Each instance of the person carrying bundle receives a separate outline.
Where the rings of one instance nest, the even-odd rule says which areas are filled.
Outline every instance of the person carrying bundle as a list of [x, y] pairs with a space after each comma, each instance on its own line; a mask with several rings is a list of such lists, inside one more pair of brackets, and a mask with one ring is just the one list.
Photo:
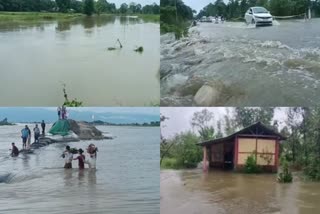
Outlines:
[[87, 149], [87, 153], [89, 154], [90, 158], [91, 159], [85, 162], [89, 165], [89, 168], [96, 168], [96, 161], [98, 149], [94, 144], [90, 144]]

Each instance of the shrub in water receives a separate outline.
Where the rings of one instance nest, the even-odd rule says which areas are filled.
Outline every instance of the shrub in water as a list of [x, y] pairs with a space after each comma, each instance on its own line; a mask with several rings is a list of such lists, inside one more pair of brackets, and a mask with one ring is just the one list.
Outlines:
[[282, 159], [281, 163], [282, 167], [282, 171], [283, 172], [279, 173], [278, 177], [278, 181], [282, 183], [288, 183], [292, 182], [293, 179], [292, 174], [289, 169], [289, 165], [287, 161], [284, 159]]
[[256, 158], [254, 154], [251, 154], [251, 155], [247, 157], [244, 170], [245, 173], [257, 173], [261, 172], [261, 170], [259, 166], [258, 166], [256, 162]]

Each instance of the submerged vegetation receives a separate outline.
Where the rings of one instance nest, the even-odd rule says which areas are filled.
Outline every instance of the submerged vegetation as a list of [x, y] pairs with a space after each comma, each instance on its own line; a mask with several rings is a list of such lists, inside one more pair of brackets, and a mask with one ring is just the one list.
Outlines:
[[260, 167], [258, 165], [256, 161], [256, 157], [255, 154], [251, 154], [251, 155], [247, 157], [244, 168], [244, 172], [247, 173], [251, 174], [252, 173], [260, 173], [262, 171]]
[[281, 183], [291, 183], [293, 179], [292, 173], [291, 172], [289, 168], [289, 164], [286, 159], [282, 156], [281, 159], [281, 168], [282, 172], [279, 173], [278, 177], [278, 181]]
[[75, 98], [70, 101], [67, 94], [66, 89], [66, 84], [63, 84], [63, 92], [65, 101], [64, 101], [63, 105], [67, 107], [82, 107], [83, 103], [82, 101], [79, 101]]

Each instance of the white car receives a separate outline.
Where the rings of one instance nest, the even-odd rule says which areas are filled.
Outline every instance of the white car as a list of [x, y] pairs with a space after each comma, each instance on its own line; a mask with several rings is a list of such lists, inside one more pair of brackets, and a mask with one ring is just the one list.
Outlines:
[[272, 25], [273, 23], [273, 18], [269, 11], [267, 10], [263, 7], [250, 7], [246, 13], [245, 16], [245, 20], [247, 24], [261, 25]]

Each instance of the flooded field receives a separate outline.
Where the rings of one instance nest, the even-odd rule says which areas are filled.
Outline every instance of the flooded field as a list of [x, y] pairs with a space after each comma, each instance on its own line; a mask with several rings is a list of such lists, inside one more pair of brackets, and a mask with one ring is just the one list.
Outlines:
[[320, 87], [320, 19], [313, 19], [309, 21], [300, 20], [284, 21], [275, 21], [274, 26], [260, 27], [248, 26], [241, 22], [227, 22], [223, 24], [205, 23], [200, 23], [195, 27], [191, 28], [189, 37], [176, 41], [168, 34], [161, 36], [161, 105], [168, 106], [188, 106], [195, 105], [194, 96], [203, 85], [210, 85], [215, 91], [216, 100], [209, 105], [238, 106], [282, 106], [315, 105], [320, 103], [319, 91]]
[[201, 169], [195, 170], [185, 170], [177, 171], [165, 170], [160, 172], [160, 194], [161, 214], [255, 214], [259, 213], [270, 214], [310, 214], [317, 213], [320, 208], [320, 183], [305, 183], [297, 181], [290, 184], [279, 184], [276, 180], [276, 175], [272, 174], [251, 175], [229, 172], [211, 171], [207, 174], [203, 173]]
[[70, 147], [85, 148], [91, 143], [95, 143], [99, 150], [97, 157], [97, 171], [91, 171], [86, 168], [83, 172], [79, 171], [77, 161], [72, 162], [74, 169], [68, 170], [63, 169], [64, 161], [60, 156], [67, 144], [52, 144], [35, 151], [35, 154], [22, 154], [14, 158], [9, 157], [9, 149], [12, 142], [17, 142], [17, 147], [21, 148], [20, 132], [22, 125], [15, 126], [0, 126], [0, 214], [13, 213], [19, 214], [30, 213], [38, 214], [47, 213], [51, 214], [60, 213], [110, 213], [121, 214], [125, 213], [148, 214], [159, 214], [159, 128], [112, 127], [98, 126], [97, 128], [116, 137], [112, 140], [92, 141], [84, 141], [69, 143]]
[[[0, 94], [0, 106], [56, 106], [64, 101], [62, 89], [65, 83], [69, 97], [81, 100], [85, 106], [144, 106], [159, 103], [159, 54], [160, 50], [159, 39], [160, 35], [159, 24], [134, 17], [101, 16], [89, 18], [78, 18], [67, 21], [52, 21], [4, 22], [0, 23], [0, 71], [1, 75]], [[135, 52], [135, 48], [143, 46], [143, 52]], [[118, 38], [124, 48], [119, 50]], [[117, 50], [108, 51], [110, 47]]]

